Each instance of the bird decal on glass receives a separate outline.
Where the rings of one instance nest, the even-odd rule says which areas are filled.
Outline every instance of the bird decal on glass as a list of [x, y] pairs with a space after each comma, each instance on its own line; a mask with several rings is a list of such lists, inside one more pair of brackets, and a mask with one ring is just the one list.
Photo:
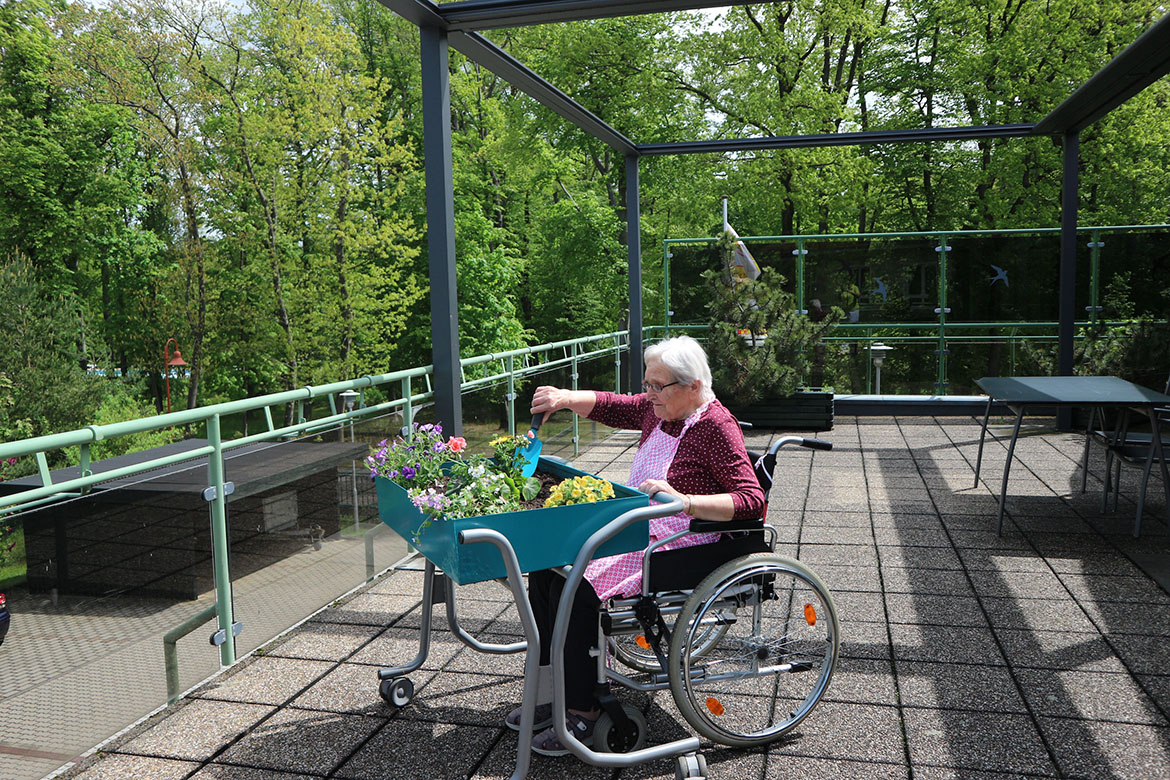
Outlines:
[[888, 286], [884, 281], [879, 278], [875, 278], [874, 282], [876, 286], [874, 290], [871, 291], [871, 296], [876, 295], [880, 295], [884, 303], [888, 300]]
[[996, 272], [995, 276], [989, 277], [990, 284], [993, 285], [998, 281], [1002, 280], [1005, 287], [1009, 286], [1008, 274], [1006, 270], [993, 264], [990, 266]]

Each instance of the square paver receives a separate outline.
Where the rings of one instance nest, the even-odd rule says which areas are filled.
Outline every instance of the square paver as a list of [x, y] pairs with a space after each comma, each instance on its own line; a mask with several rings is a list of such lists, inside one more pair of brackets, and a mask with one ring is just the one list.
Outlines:
[[417, 690], [413, 703], [399, 712], [399, 719], [426, 720], [497, 728], [502, 726], [505, 716], [521, 702], [523, 681], [519, 677], [478, 674], [466, 674], [446, 671], [437, 675], [426, 685]]
[[824, 701], [837, 701], [869, 704], [894, 705], [898, 702], [893, 669], [889, 660], [880, 660], [839, 657], [829, 686], [825, 694]]
[[890, 622], [945, 626], [982, 627], [988, 624], [977, 599], [959, 596], [938, 596], [920, 593], [888, 593], [885, 597]]
[[[373, 665], [381, 667], [401, 666], [413, 662], [420, 650], [420, 629], [396, 626], [385, 630], [349, 658], [348, 662]], [[446, 665], [463, 646], [451, 632], [431, 631], [427, 657], [422, 664], [423, 670], [436, 670]]]
[[384, 780], [389, 777], [404, 780], [432, 780], [436, 778], [459, 778], [469, 776], [483, 760], [499, 736], [500, 730], [425, 721], [393, 720], [346, 761], [333, 777], [349, 780]]
[[205, 766], [193, 775], [189, 780], [318, 780], [319, 775], [311, 775], [300, 773], [293, 773], [250, 767], [211, 763]]
[[[359, 714], [388, 717], [395, 711], [379, 697], [380, 684], [375, 667], [346, 663], [339, 665], [289, 703], [293, 707], [348, 714]], [[418, 689], [430, 680], [434, 672], [420, 670], [407, 676]]]
[[315, 680], [323, 675], [335, 664], [329, 662], [264, 656], [252, 659], [247, 664], [218, 677], [198, 690], [193, 695], [200, 698], [279, 705], [286, 702]]
[[1040, 631], [995, 628], [995, 634], [1001, 644], [1011, 666], [1019, 668], [1115, 672], [1125, 672], [1126, 669], [1107, 641], [1099, 634], [1080, 632]]
[[1104, 602], [1118, 602], [1155, 605], [1164, 609], [1170, 607], [1170, 596], [1156, 583], [1148, 577], [1085, 575], [1063, 573], [1058, 575], [1065, 586], [1075, 597], [1083, 601]]
[[1013, 628], [1018, 629], [1097, 632], [1097, 628], [1074, 600], [1055, 600], [996, 598], [982, 598], [981, 602], [986, 610], [991, 624], [997, 628]]
[[1017, 670], [1017, 677], [1031, 708], [1037, 715], [1112, 721], [1165, 726], [1169, 725], [1154, 703], [1128, 673], [1029, 669]]
[[903, 705], [907, 707], [946, 709], [966, 709], [993, 712], [1027, 713], [1027, 709], [1009, 670], [1004, 666], [897, 661], [896, 668], [898, 686]]
[[1050, 572], [1021, 572], [974, 570], [970, 572], [971, 580], [977, 593], [981, 596], [1022, 599], [1045, 599], [1056, 600], [1073, 598], [1057, 575]]
[[854, 622], [885, 622], [886, 618], [885, 609], [881, 594], [873, 592], [843, 591], [833, 589], [830, 585], [834, 604], [836, 608], [839, 620]]
[[97, 761], [75, 776], [75, 780], [141, 780], [146, 777], [155, 780], [180, 780], [199, 767], [199, 763], [153, 757], [119, 754], [108, 754], [100, 757]]
[[840, 626], [840, 655], [845, 658], [890, 659], [890, 644], [887, 627], [884, 623], [856, 622], [841, 621]]
[[948, 710], [907, 708], [904, 713], [911, 760], [914, 765], [930, 765], [961, 769], [1055, 775], [1055, 770], [1044, 744], [1031, 719], [1025, 715]]
[[886, 567], [882, 570], [881, 579], [886, 593], [919, 593], [937, 595], [974, 597], [975, 593], [970, 583], [966, 572], [958, 570], [923, 568]]
[[906, 624], [901, 625], [891, 624], [889, 628], [892, 637], [894, 658], [898, 660], [932, 661], [952, 663], [1007, 665], [991, 630], [987, 628], [938, 626]]
[[791, 755], [838, 759], [875, 761], [880, 763], [903, 764], [905, 759], [904, 743], [898, 710], [892, 707], [823, 701], [782, 741], [774, 744], [769, 751], [773, 758]]
[[[853, 761], [838, 759], [830, 759], [784, 754], [768, 756], [764, 778], [768, 780], [806, 780], [810, 778], [833, 778], [833, 780], [906, 780], [909, 776], [909, 769], [902, 763], [880, 763], [872, 761]], [[711, 777], [746, 778], [751, 775], [729, 773], [725, 775], [712, 770]]]
[[137, 737], [117, 748], [122, 752], [196, 761], [209, 759], [234, 739], [275, 710], [272, 706], [195, 699], [151, 726]]
[[362, 593], [344, 603], [324, 609], [313, 617], [313, 621], [319, 622], [356, 624], [383, 627], [400, 622], [407, 615], [417, 615], [421, 596], [387, 595], [372, 593]]
[[1147, 780], [1170, 777], [1170, 730], [1154, 726], [1125, 724], [1056, 718], [1040, 718], [1040, 726], [1051, 745], [1058, 764], [1067, 777], [1084, 778], [1108, 778], [1112, 780]]
[[217, 762], [290, 772], [305, 772], [321, 775], [328, 774], [348, 758], [376, 729], [386, 723], [385, 719], [361, 715], [347, 715], [295, 709], [284, 709], [252, 731], [217, 758]]
[[310, 621], [265, 650], [268, 656], [279, 657], [337, 661], [344, 659], [381, 632], [381, 627], [339, 623], [326, 623]]

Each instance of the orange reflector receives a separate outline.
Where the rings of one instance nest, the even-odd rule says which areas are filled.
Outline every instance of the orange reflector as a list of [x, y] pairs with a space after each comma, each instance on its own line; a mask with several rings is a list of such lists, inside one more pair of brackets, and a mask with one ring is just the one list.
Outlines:
[[815, 626], [817, 619], [817, 615], [814, 606], [810, 603], [805, 605], [804, 610], [804, 616], [807, 623], [811, 626]]
[[717, 716], [723, 715], [725, 711], [721, 703], [713, 697], [708, 697], [706, 700], [706, 706], [711, 713]]
[[635, 639], [635, 643], [642, 649], [651, 650], [651, 645], [647, 640], [644, 635], [638, 635]]

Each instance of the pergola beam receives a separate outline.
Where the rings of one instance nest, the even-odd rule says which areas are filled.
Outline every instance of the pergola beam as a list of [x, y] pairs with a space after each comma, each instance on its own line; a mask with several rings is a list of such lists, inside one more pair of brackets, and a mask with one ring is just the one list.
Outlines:
[[[452, 30], [480, 30], [617, 17], [749, 4], [747, 0], [464, 0], [439, 6], [438, 11]], [[774, 0], [755, 0], [756, 4]]]
[[957, 141], [1028, 136], [1035, 134], [1035, 124], [1015, 124], [1017, 125], [910, 129], [891, 131], [873, 131], [811, 135], [646, 144], [637, 145], [638, 152], [643, 156], [703, 153], [744, 152], [788, 148], [807, 148], [831, 146], [940, 141]]
[[1037, 124], [1037, 134], [1065, 135], [1078, 133], [1151, 84], [1170, 72], [1170, 14], [1167, 14], [1106, 65]]
[[635, 143], [504, 51], [483, 37], [474, 33], [452, 32], [449, 36], [450, 45], [470, 59], [491, 71], [587, 133], [604, 142], [624, 157], [637, 154]]

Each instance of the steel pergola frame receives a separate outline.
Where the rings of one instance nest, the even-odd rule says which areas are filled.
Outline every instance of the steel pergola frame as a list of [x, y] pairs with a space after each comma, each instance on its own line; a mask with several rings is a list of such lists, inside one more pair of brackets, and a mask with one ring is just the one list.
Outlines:
[[1170, 71], [1170, 13], [1163, 17], [1038, 123], [992, 126], [957, 127], [645, 144], [637, 144], [477, 32], [481, 30], [749, 4], [742, 0], [466, 0], [439, 5], [428, 0], [379, 0], [386, 8], [420, 27], [424, 144], [434, 379], [437, 418], [455, 436], [462, 432], [460, 382], [448, 53], [450, 47], [507, 81], [582, 130], [610, 146], [625, 159], [629, 298], [629, 388], [638, 388], [642, 379], [642, 306], [638, 159], [643, 156], [735, 152], [845, 145], [936, 142], [1053, 135], [1064, 149], [1061, 212], [1059, 374], [1071, 375], [1073, 366], [1075, 263], [1080, 132]]

